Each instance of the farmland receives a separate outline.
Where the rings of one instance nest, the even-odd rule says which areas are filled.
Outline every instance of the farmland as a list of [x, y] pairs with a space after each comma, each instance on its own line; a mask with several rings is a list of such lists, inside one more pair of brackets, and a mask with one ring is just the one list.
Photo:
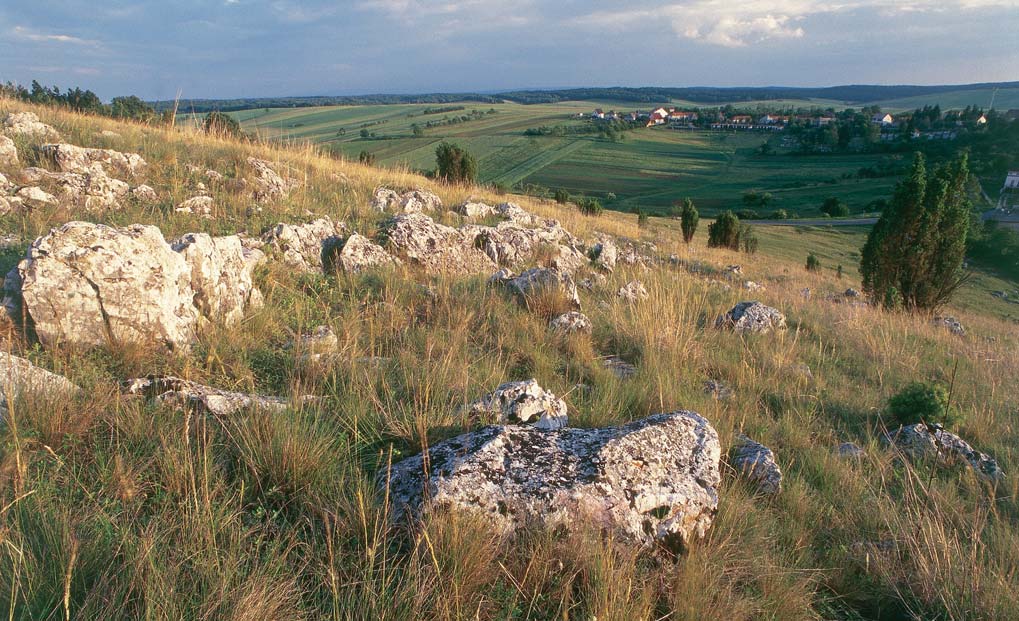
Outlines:
[[[525, 136], [526, 129], [557, 125], [577, 129], [587, 121], [574, 118], [578, 113], [588, 113], [596, 107], [630, 109], [610, 102], [583, 101], [533, 105], [461, 103], [462, 110], [428, 114], [443, 107], [432, 104], [412, 104], [249, 110], [231, 113], [248, 133], [276, 141], [312, 142], [345, 159], [356, 159], [363, 150], [373, 154], [378, 165], [426, 172], [434, 167], [434, 150], [440, 141], [449, 140], [464, 146], [480, 160], [480, 182], [518, 189], [533, 186], [598, 197], [609, 209], [626, 210], [637, 208], [661, 214], [675, 201], [689, 196], [709, 215], [728, 208], [741, 208], [742, 193], [753, 190], [771, 193], [775, 199], [761, 215], [779, 209], [807, 216], [817, 215], [823, 199], [834, 195], [845, 201], [855, 214], [861, 212], [870, 201], [888, 195], [896, 179], [850, 179], [862, 167], [874, 165], [882, 156], [866, 154], [800, 156], [783, 151], [778, 137], [764, 134], [674, 130], [662, 127], [629, 131], [616, 143], [593, 134], [572, 134], [561, 136]], [[769, 137], [775, 150], [770, 156], [757, 154], [759, 146]], [[812, 101], [785, 102], [796, 105], [814, 105]]]

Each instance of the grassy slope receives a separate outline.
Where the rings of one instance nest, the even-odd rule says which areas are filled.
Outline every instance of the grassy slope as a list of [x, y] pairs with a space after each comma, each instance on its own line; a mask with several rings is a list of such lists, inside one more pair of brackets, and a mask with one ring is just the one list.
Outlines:
[[[800, 267], [808, 250], [848, 265], [860, 233], [768, 229], [754, 259], [704, 247], [703, 231], [689, 248], [677, 240], [675, 221], [655, 219], [643, 230], [621, 213], [590, 219], [547, 203], [518, 199], [528, 209], [556, 217], [582, 238], [598, 230], [651, 241], [708, 274], [731, 262], [744, 262], [746, 277], [769, 286], [755, 297], [786, 312], [792, 328], [783, 334], [745, 340], [704, 325], [744, 296], [676, 267], [618, 269], [604, 288], [583, 295], [594, 335], [562, 341], [549, 335], [546, 324], [479, 279], [448, 280], [400, 270], [360, 276], [297, 276], [272, 265], [258, 275], [266, 306], [232, 330], [211, 328], [189, 354], [168, 355], [136, 348], [83, 352], [39, 351], [16, 339], [10, 347], [85, 386], [87, 396], [73, 403], [17, 402], [0, 434], [0, 593], [13, 618], [288, 619], [903, 619], [1009, 619], [1019, 583], [1019, 429], [1017, 425], [1019, 350], [1015, 326], [976, 304], [950, 308], [970, 329], [961, 339], [918, 319], [828, 303], [823, 296], [858, 283], [851, 269], [843, 281]], [[714, 422], [726, 449], [739, 429], [773, 447], [787, 477], [784, 492], [764, 500], [726, 471], [718, 517], [706, 539], [679, 558], [640, 552], [587, 531], [565, 536], [532, 530], [513, 542], [495, 541], [481, 525], [461, 516], [438, 516], [413, 533], [390, 530], [372, 480], [377, 467], [472, 426], [460, 407], [503, 381], [531, 377], [567, 399], [573, 425], [608, 425], [682, 407], [697, 410]], [[36, 109], [73, 143], [141, 151], [151, 164], [143, 177], [165, 197], [153, 209], [129, 205], [119, 212], [87, 217], [58, 208], [2, 220], [3, 228], [27, 241], [70, 218], [94, 217], [107, 223], [157, 223], [167, 236], [187, 231], [258, 231], [277, 220], [304, 221], [307, 211], [341, 218], [370, 233], [380, 217], [366, 209], [374, 185], [433, 187], [450, 204], [469, 196], [500, 201], [483, 190], [441, 187], [411, 175], [337, 162], [311, 152], [249, 145]], [[988, 491], [968, 472], [899, 464], [878, 442], [882, 405], [889, 394], [913, 379], [947, 379], [958, 362], [955, 400], [967, 417], [960, 433], [999, 461], [1009, 476], [1003, 488]], [[325, 402], [272, 417], [249, 412], [227, 420], [191, 416], [116, 396], [120, 379], [151, 372], [173, 373], [222, 387], [286, 395], [317, 393]], [[172, 212], [198, 177], [187, 165], [243, 177], [248, 154], [269, 158], [306, 182], [289, 200], [259, 213], [228, 185], [213, 187], [218, 209], [211, 221]], [[333, 364], [303, 369], [282, 345], [294, 334], [320, 324], [331, 325], [340, 337], [341, 354]], [[633, 307], [620, 303], [613, 291], [633, 277], [646, 282], [652, 299]], [[624, 382], [604, 370], [598, 357], [619, 354], [639, 367], [638, 377]], [[709, 376], [733, 386], [735, 398], [716, 402], [701, 390]], [[838, 459], [834, 447], [849, 439], [868, 451], [859, 464]], [[19, 143], [22, 158], [32, 162], [32, 144]], [[893, 540], [891, 553], [867, 544]], [[122, 138], [100, 138], [102, 129], [116, 130]], [[22, 105], [0, 101], [0, 114]]]

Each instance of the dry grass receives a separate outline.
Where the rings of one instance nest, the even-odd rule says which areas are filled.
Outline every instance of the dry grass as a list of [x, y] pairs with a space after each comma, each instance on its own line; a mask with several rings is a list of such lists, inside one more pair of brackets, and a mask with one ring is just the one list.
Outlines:
[[[823, 295], [851, 285], [769, 256], [767, 246], [752, 258], [682, 243], [671, 220], [638, 229], [635, 216], [609, 214], [593, 219], [540, 200], [512, 197], [528, 209], [555, 218], [583, 239], [599, 231], [652, 242], [681, 261], [648, 269], [621, 266], [602, 287], [581, 296], [595, 327], [593, 336], [555, 337], [546, 328], [551, 308], [537, 314], [479, 279], [433, 279], [403, 268], [362, 275], [297, 276], [273, 266], [258, 275], [267, 305], [231, 330], [211, 328], [189, 354], [172, 356], [144, 350], [43, 352], [15, 339], [10, 348], [82, 384], [87, 395], [74, 403], [52, 403], [40, 395], [15, 401], [0, 433], [0, 604], [13, 618], [308, 619], [1009, 619], [1019, 581], [1019, 507], [1017, 503], [1019, 352], [1014, 326], [978, 313], [953, 312], [970, 331], [963, 339], [919, 319], [827, 302]], [[726, 471], [719, 514], [707, 538], [680, 558], [638, 550], [595, 533], [528, 532], [504, 542], [468, 516], [436, 515], [412, 532], [388, 527], [386, 500], [374, 487], [376, 469], [484, 421], [467, 420], [461, 406], [506, 380], [531, 378], [566, 398], [573, 425], [606, 425], [680, 408], [698, 410], [715, 424], [725, 447], [743, 430], [774, 449], [787, 477], [783, 494], [766, 501]], [[158, 204], [90, 216], [59, 207], [1, 221], [26, 244], [49, 227], [77, 218], [158, 224], [168, 237], [188, 231], [257, 232], [276, 221], [306, 221], [305, 211], [343, 219], [371, 233], [381, 216], [366, 209], [374, 186], [429, 187], [450, 204], [466, 198], [506, 200], [478, 188], [449, 188], [409, 174], [331, 160], [308, 148], [241, 144], [184, 130], [154, 128], [34, 108], [74, 143], [142, 152], [151, 165], [141, 178], [161, 191]], [[1010, 478], [993, 491], [965, 471], [911, 467], [880, 446], [881, 407], [888, 396], [909, 380], [944, 379], [959, 362], [955, 401], [967, 416], [960, 434], [998, 459]], [[148, 372], [169, 372], [222, 387], [287, 395], [322, 394], [324, 402], [273, 417], [249, 412], [227, 420], [191, 416], [117, 396], [119, 379]], [[248, 154], [271, 160], [304, 182], [293, 198], [259, 212], [237, 184], [210, 186], [218, 208], [212, 221], [172, 212], [208, 167], [242, 179]], [[786, 312], [791, 326], [785, 333], [746, 339], [710, 328], [715, 317], [742, 299], [759, 299]], [[336, 359], [306, 366], [282, 343], [323, 323], [334, 328], [341, 343]], [[738, 262], [768, 290], [753, 294], [719, 285], [721, 267]], [[636, 378], [620, 380], [600, 364], [606, 355], [618, 355], [638, 367]], [[631, 306], [614, 296], [632, 278], [644, 282], [651, 298]], [[855, 441], [868, 453], [860, 462], [841, 460], [834, 451], [841, 441]], [[733, 387], [733, 399], [716, 400], [702, 390], [709, 377]], [[719, 273], [694, 275], [682, 265], [701, 265]], [[31, 144], [19, 144], [23, 161], [32, 161]], [[0, 101], [0, 114], [23, 105]]]

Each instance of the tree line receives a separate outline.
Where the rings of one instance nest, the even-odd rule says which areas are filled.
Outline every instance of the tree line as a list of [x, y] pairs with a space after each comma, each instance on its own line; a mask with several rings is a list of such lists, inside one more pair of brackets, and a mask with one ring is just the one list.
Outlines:
[[32, 103], [64, 107], [77, 112], [101, 115], [122, 119], [130, 119], [148, 122], [170, 118], [166, 115], [158, 113], [153, 107], [136, 96], [128, 96], [114, 97], [109, 104], [104, 103], [93, 91], [74, 87], [62, 92], [58, 86], [44, 86], [34, 79], [29, 88], [10, 82], [0, 85], [0, 95]]

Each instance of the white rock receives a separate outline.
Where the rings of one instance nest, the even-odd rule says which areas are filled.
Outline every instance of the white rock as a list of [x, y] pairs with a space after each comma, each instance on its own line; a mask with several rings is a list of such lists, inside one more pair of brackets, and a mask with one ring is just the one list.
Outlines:
[[158, 200], [158, 196], [155, 190], [148, 185], [142, 184], [132, 189], [131, 194], [139, 201], [143, 203], [151, 203]]
[[253, 285], [252, 273], [261, 257], [251, 258], [243, 248], [238, 236], [213, 237], [204, 233], [191, 233], [173, 241], [171, 245], [172, 249], [181, 254], [191, 270], [190, 284], [195, 293], [194, 302], [202, 316], [211, 321], [229, 326], [238, 323], [252, 304], [257, 305], [262, 296]]
[[330, 218], [324, 217], [302, 225], [279, 223], [262, 237], [265, 246], [275, 255], [287, 265], [304, 272], [321, 272], [326, 266], [331, 266], [335, 252], [340, 247], [347, 232], [346, 224], [334, 221]]
[[634, 303], [648, 298], [649, 294], [642, 282], [634, 280], [629, 282], [618, 290], [617, 295], [620, 298], [630, 303]]
[[568, 425], [567, 404], [553, 393], [542, 388], [534, 378], [530, 380], [504, 383], [493, 392], [483, 397], [469, 406], [468, 411], [474, 415], [495, 414], [500, 424], [533, 424], [536, 429], [551, 430], [563, 428]]
[[21, 199], [28, 207], [39, 207], [59, 204], [59, 199], [38, 187], [32, 186], [22, 188], [16, 192], [15, 196]]
[[205, 216], [211, 216], [214, 206], [214, 201], [213, 197], [201, 195], [190, 198], [179, 204], [174, 210], [179, 213], [195, 214]]
[[260, 409], [272, 412], [283, 412], [290, 406], [289, 401], [281, 398], [221, 390], [172, 376], [152, 376], [125, 381], [124, 394], [139, 395], [156, 400], [173, 407], [221, 416], [229, 416], [246, 409]]
[[0, 165], [7, 166], [17, 166], [19, 163], [19, 158], [15, 142], [8, 136], [0, 134]]
[[777, 310], [755, 301], [742, 302], [733, 307], [729, 312], [717, 319], [716, 326], [730, 329], [738, 333], [766, 333], [776, 329], [784, 329], [786, 325], [786, 320], [783, 314]]
[[42, 145], [40, 149], [41, 153], [51, 159], [62, 172], [80, 172], [89, 170], [97, 163], [110, 165], [130, 174], [136, 174], [147, 165], [145, 160], [139, 155], [135, 153], [125, 153], [107, 149], [87, 148], [69, 144], [55, 143]]
[[252, 157], [248, 157], [246, 162], [255, 171], [255, 177], [252, 181], [254, 187], [253, 194], [256, 201], [274, 201], [287, 197], [299, 184], [296, 180], [285, 178], [276, 172], [270, 162]]
[[593, 330], [593, 325], [590, 319], [584, 314], [577, 311], [570, 311], [554, 318], [550, 323], [550, 327], [552, 331], [564, 334], [583, 333], [589, 333]]
[[0, 351], [0, 415], [7, 416], [7, 397], [16, 401], [22, 398], [38, 397], [44, 399], [67, 400], [80, 394], [81, 390], [66, 378], [36, 366], [28, 360]]
[[386, 223], [383, 227], [384, 234], [393, 250], [412, 264], [420, 267], [430, 274], [468, 275], [473, 274], [490, 274], [497, 269], [497, 265], [483, 252], [476, 247], [474, 239], [458, 230], [435, 222], [428, 216], [421, 214], [401, 214]]
[[530, 304], [534, 298], [551, 293], [560, 295], [562, 299], [575, 309], [580, 309], [581, 305], [577, 288], [572, 278], [568, 273], [552, 268], [539, 268], [531, 268], [507, 282], [507, 286], [520, 297], [525, 304]]
[[783, 475], [775, 459], [774, 454], [770, 449], [756, 442], [745, 436], [740, 436], [732, 451], [731, 465], [743, 476], [754, 483], [763, 494], [776, 494], [780, 492]]
[[29, 112], [11, 112], [6, 115], [3, 122], [3, 132], [9, 135], [20, 135], [34, 138], [51, 139], [55, 139], [59, 137], [59, 133], [52, 127], [40, 122], [38, 117], [35, 113]]
[[917, 424], [902, 426], [896, 430], [885, 435], [883, 439], [886, 444], [894, 445], [912, 459], [931, 459], [942, 465], [949, 466], [960, 463], [967, 464], [978, 476], [994, 483], [1005, 478], [1004, 472], [993, 458], [976, 450], [959, 436], [945, 430], [939, 425], [928, 426], [922, 423]]
[[400, 260], [388, 254], [384, 248], [361, 235], [355, 233], [348, 237], [337, 254], [335, 262], [347, 273], [358, 273], [364, 270], [382, 266], [402, 264]]

